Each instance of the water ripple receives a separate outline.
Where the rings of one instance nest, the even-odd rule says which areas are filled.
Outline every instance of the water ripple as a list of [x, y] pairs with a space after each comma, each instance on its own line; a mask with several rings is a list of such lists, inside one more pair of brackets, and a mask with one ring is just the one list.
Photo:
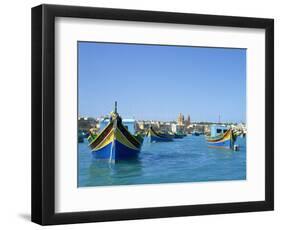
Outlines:
[[246, 180], [246, 139], [238, 138], [238, 143], [240, 146], [240, 151], [235, 152], [230, 150], [208, 148], [206, 144], [203, 136], [189, 136], [182, 139], [176, 140], [174, 142], [152, 143], [144, 142], [141, 152], [137, 160], [125, 161], [119, 162], [115, 164], [109, 164], [108, 161], [94, 159], [86, 143], [80, 143], [78, 147], [79, 151], [78, 156], [79, 165], [78, 176], [78, 187], [93, 186], [124, 185], [137, 184], [151, 184], [164, 183], [187, 182], [212, 181], [231, 180]]

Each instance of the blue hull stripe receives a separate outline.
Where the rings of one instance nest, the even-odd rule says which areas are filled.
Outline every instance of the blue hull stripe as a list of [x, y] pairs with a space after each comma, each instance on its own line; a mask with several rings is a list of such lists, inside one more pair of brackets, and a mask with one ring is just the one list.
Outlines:
[[[140, 150], [136, 150], [129, 148], [118, 141], [116, 140], [114, 141], [115, 143], [113, 149], [112, 148], [112, 142], [103, 148], [92, 152], [94, 157], [101, 159], [110, 159], [111, 156], [112, 158], [112, 160], [120, 160], [137, 157]], [[111, 148], [112, 150], [112, 157], [111, 154]]]
[[168, 138], [163, 138], [155, 136], [149, 136], [148, 138], [150, 142], [166, 142], [173, 141], [173, 138], [170, 138], [166, 137]]

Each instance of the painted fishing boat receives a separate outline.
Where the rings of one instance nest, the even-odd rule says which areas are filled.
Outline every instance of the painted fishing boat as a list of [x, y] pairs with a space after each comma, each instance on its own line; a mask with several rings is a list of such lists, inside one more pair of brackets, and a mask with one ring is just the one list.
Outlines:
[[89, 147], [91, 148], [93, 155], [97, 158], [103, 159], [107, 159], [111, 162], [115, 162], [119, 160], [124, 160], [132, 158], [136, 158], [141, 150], [143, 139], [141, 136], [130, 132], [128, 127], [125, 127], [122, 121], [122, 119], [117, 112], [117, 102], [115, 102], [115, 110], [111, 113], [106, 126], [102, 129], [100, 133], [96, 134], [90, 132], [88, 139], [89, 143]]
[[147, 133], [147, 135], [148, 142], [168, 142], [173, 141], [174, 135], [167, 134], [158, 132], [156, 132], [152, 127], [151, 125]]
[[212, 147], [230, 149], [234, 149], [236, 140], [238, 135], [239, 135], [236, 131], [229, 127], [220, 125], [212, 125], [211, 127], [211, 131], [210, 136], [206, 136], [206, 140], [208, 145], [208, 147]]
[[181, 139], [185, 137], [186, 135], [182, 133], [173, 133], [175, 139]]
[[83, 131], [82, 134], [84, 138], [88, 138], [89, 134], [89, 132]]
[[194, 131], [190, 134], [192, 134], [192, 136], [200, 136], [200, 132], [196, 131]]
[[79, 130], [78, 133], [78, 143], [83, 143], [84, 141], [84, 137], [83, 132]]

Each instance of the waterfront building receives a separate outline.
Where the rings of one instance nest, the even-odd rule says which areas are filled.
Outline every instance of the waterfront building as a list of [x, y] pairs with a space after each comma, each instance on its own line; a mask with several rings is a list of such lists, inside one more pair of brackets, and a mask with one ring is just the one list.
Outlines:
[[187, 128], [190, 126], [191, 122], [190, 115], [189, 116], [188, 114], [187, 119], [185, 123]]
[[137, 121], [138, 130], [144, 130], [145, 128], [145, 122], [143, 121]]
[[180, 113], [177, 120], [178, 125], [183, 126], [184, 124], [184, 117], [182, 113]]
[[211, 130], [210, 131], [210, 126], [208, 125], [204, 125], [204, 134], [210, 134]]
[[171, 127], [171, 131], [174, 133], [183, 133], [184, 131], [184, 126], [183, 126], [176, 124], [172, 124]]
[[161, 122], [160, 129], [161, 131], [166, 132], [170, 132], [172, 129], [172, 124], [169, 122]]
[[98, 122], [97, 121], [97, 120], [91, 117], [78, 117], [78, 129], [82, 131], [86, 131], [86, 132], [90, 129], [96, 128]]
[[143, 120], [135, 122], [137, 123], [137, 131], [142, 131], [140, 132], [147, 131], [151, 124], [150, 121], [144, 121]]
[[[122, 125], [131, 133], [135, 133], [135, 131], [137, 128], [137, 124], [135, 119], [122, 119]], [[108, 118], [104, 118], [106, 119], [100, 120], [99, 125], [99, 131], [101, 132], [107, 125], [110, 121], [110, 119]]]
[[195, 132], [202, 133], [202, 135], [205, 131], [205, 125], [203, 124], [197, 123], [193, 123], [193, 124], [189, 126], [188, 131], [189, 132]]

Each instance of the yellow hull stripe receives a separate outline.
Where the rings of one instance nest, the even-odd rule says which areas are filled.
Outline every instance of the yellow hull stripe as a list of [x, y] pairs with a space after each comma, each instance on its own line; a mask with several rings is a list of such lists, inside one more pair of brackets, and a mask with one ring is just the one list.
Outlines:
[[231, 131], [229, 130], [223, 138], [219, 141], [208, 139], [207, 140], [208, 142], [219, 143], [226, 141], [230, 139], [231, 139]]
[[117, 140], [121, 143], [129, 148], [136, 150], [140, 150], [134, 146], [123, 134], [117, 127], [116, 134], [116, 140]]
[[[95, 138], [90, 142], [88, 146], [89, 146], [102, 134], [102, 130], [96, 137], [97, 138]], [[110, 121], [103, 130], [105, 130], [111, 123]], [[87, 137], [89, 138], [91, 136]], [[89, 140], [90, 139], [88, 139], [88, 140]]]
[[109, 133], [99, 145], [94, 148], [95, 151], [99, 150], [105, 147], [110, 144], [115, 140], [119, 141], [121, 143], [129, 148], [136, 150], [140, 150], [134, 146], [122, 133], [117, 127], [115, 135], [113, 129], [109, 132]]
[[149, 132], [149, 136], [151, 136], [158, 137], [158, 136], [154, 131], [150, 129]]
[[114, 135], [113, 128], [104, 139], [104, 140], [99, 143], [99, 145], [98, 145], [93, 149], [96, 151], [101, 149], [105, 147], [109, 144], [113, 142], [114, 140]]

